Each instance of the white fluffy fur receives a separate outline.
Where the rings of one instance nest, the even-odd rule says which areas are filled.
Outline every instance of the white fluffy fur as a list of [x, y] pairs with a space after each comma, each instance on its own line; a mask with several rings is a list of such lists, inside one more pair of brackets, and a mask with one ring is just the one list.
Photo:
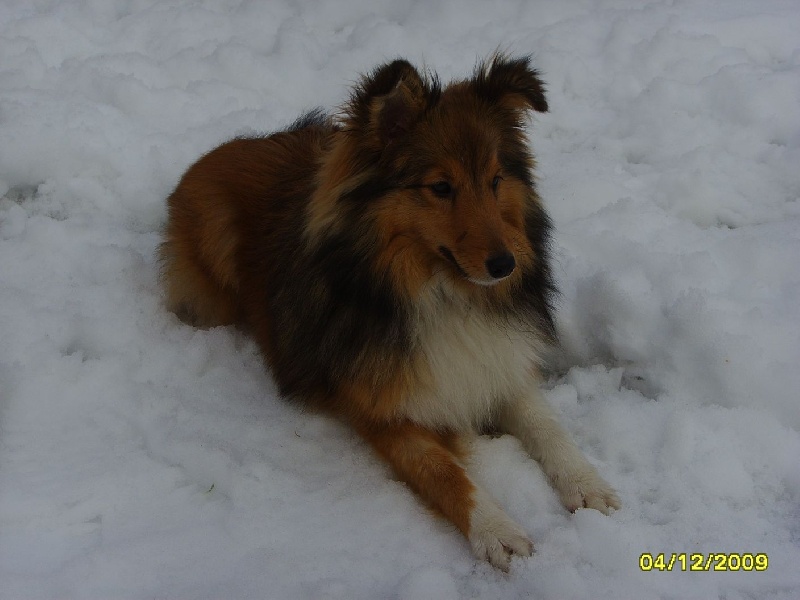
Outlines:
[[452, 302], [443, 310], [434, 310], [420, 318], [419, 359], [428, 365], [432, 376], [428, 387], [406, 401], [401, 408], [402, 415], [433, 429], [444, 428], [463, 432], [472, 431], [488, 423], [497, 411], [497, 403], [526, 393], [529, 388], [536, 386], [536, 365], [540, 362], [543, 346], [534, 338], [511, 325], [504, 327], [488, 320], [481, 312]]

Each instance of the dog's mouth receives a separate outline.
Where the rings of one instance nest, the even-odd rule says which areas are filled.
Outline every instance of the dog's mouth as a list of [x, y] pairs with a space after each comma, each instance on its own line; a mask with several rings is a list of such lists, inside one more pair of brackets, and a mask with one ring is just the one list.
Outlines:
[[456, 271], [461, 277], [474, 284], [488, 287], [494, 285], [503, 279], [502, 278], [498, 279], [491, 278], [485, 279], [480, 279], [470, 276], [457, 261], [451, 250], [444, 246], [440, 246], [438, 249], [439, 253], [454, 267]]
[[440, 246], [438, 249], [439, 253], [450, 263], [454, 266], [456, 270], [462, 277], [466, 279], [470, 279], [469, 275], [467, 274], [457, 261], [452, 252], [448, 248], [444, 246]]

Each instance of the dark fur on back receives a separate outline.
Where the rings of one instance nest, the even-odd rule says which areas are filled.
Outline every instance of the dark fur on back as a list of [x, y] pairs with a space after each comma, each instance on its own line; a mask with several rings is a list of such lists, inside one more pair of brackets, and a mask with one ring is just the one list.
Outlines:
[[[271, 360], [282, 393], [290, 397], [327, 402], [339, 384], [355, 377], [360, 371], [369, 370], [379, 378], [391, 364], [408, 356], [412, 343], [409, 321], [410, 308], [407, 300], [397, 296], [386, 279], [375, 277], [371, 270], [371, 255], [364, 242], [371, 235], [366, 225], [354, 217], [340, 232], [323, 237], [311, 251], [297, 243], [297, 238], [287, 241], [281, 253], [286, 263], [274, 272], [266, 293], [266, 301], [280, 327], [273, 333], [271, 344], [278, 348]], [[314, 310], [307, 310], [310, 302]]]

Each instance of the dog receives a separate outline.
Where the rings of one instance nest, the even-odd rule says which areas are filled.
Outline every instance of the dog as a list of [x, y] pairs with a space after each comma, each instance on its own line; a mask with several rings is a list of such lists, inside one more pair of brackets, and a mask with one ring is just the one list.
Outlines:
[[189, 323], [205, 327], [236, 324], [253, 334], [283, 396], [311, 405], [349, 423], [427, 505], [454, 524], [466, 537], [475, 555], [506, 571], [513, 556], [530, 556], [534, 547], [526, 533], [468, 473], [469, 445], [475, 434], [489, 430], [515, 435], [543, 470], [567, 509], [592, 508], [607, 514], [620, 506], [616, 492], [599, 476], [561, 426], [539, 390], [539, 370], [548, 349], [556, 343], [552, 301], [555, 291], [548, 253], [551, 224], [535, 188], [533, 159], [524, 128], [531, 111], [547, 112], [544, 84], [528, 58], [496, 54], [478, 65], [471, 77], [443, 86], [432, 72], [421, 72], [404, 59], [385, 63], [363, 77], [338, 115], [312, 110], [285, 130], [267, 136], [232, 139], [202, 157], [189, 168], [168, 200], [168, 221], [160, 253], [168, 307]]

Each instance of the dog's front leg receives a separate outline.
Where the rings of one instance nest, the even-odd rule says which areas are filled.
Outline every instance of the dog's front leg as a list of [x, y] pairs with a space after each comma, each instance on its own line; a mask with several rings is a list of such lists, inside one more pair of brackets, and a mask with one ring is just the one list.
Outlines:
[[485, 491], [475, 484], [466, 473], [461, 461], [466, 451], [466, 444], [457, 434], [436, 432], [409, 421], [381, 424], [355, 424], [360, 433], [393, 468], [400, 478], [410, 486], [425, 502], [452, 522], [468, 539], [476, 556], [489, 562], [495, 567], [507, 572], [512, 555], [531, 556], [533, 547], [524, 530], [511, 520]]
[[592, 508], [609, 515], [611, 509], [620, 509], [620, 501], [614, 489], [599, 476], [595, 470], [559, 423], [555, 414], [538, 388], [533, 388], [527, 395], [509, 400], [499, 411], [497, 424], [501, 430], [518, 438], [531, 456], [538, 461], [566, 508], [573, 512], [580, 508]]

